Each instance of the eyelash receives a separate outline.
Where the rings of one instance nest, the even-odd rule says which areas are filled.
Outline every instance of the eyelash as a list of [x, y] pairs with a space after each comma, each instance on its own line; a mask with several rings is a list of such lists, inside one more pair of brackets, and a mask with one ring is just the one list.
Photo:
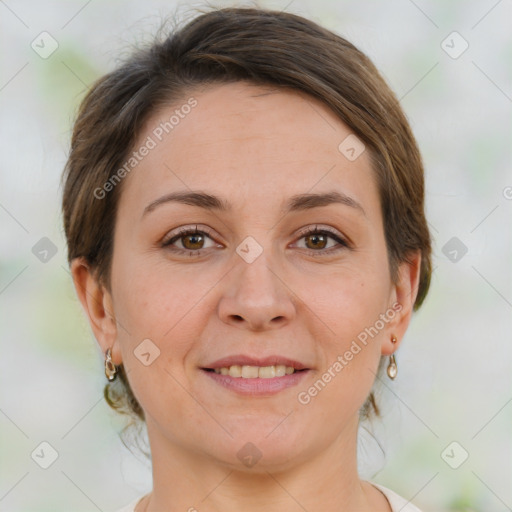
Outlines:
[[[300, 232], [298, 240], [314, 234], [321, 235], [326, 235], [336, 241], [340, 245], [323, 250], [302, 249], [314, 257], [318, 257], [326, 256], [343, 249], [349, 249], [350, 247], [349, 243], [338, 235], [337, 233], [327, 228], [318, 229], [318, 225], [313, 228], [306, 228]], [[190, 227], [182, 228], [170, 238], [162, 241], [161, 246], [179, 255], [191, 255], [193, 254], [198, 256], [208, 249], [203, 249], [193, 250], [171, 247], [172, 244], [185, 236], [194, 234], [205, 235], [212, 239], [213, 239], [212, 235], [207, 229], [199, 230], [196, 225], [195, 229]]]

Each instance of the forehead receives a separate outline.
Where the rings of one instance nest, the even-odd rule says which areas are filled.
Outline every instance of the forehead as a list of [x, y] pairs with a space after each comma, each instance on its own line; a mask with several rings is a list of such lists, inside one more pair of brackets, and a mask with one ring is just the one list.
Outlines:
[[194, 90], [173, 105], [161, 109], [148, 119], [133, 150], [148, 148], [125, 180], [120, 206], [124, 204], [142, 211], [149, 202], [168, 192], [201, 189], [229, 199], [235, 207], [244, 208], [260, 200], [267, 205], [272, 202], [282, 203], [288, 196], [308, 192], [320, 192], [339, 187], [347, 194], [354, 196], [371, 210], [372, 202], [378, 201], [375, 182], [368, 155], [364, 151], [356, 160], [349, 160], [339, 148], [349, 136], [354, 137], [350, 129], [323, 103], [301, 92], [239, 82], [212, 86], [202, 90]]

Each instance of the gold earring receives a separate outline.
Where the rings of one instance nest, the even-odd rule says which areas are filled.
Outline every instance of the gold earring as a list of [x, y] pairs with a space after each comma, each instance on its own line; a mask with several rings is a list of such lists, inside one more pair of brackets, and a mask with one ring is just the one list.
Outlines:
[[[388, 376], [391, 380], [394, 380], [397, 374], [398, 370], [394, 354], [391, 354], [389, 359], [389, 363], [387, 368], [387, 372]], [[398, 341], [396, 337], [393, 335], [390, 341], [394, 344]]]
[[117, 370], [113, 362], [112, 363], [111, 350], [109, 347], [106, 351], [105, 356], [105, 374], [106, 376], [109, 381], [113, 381], [114, 380], [116, 376]]

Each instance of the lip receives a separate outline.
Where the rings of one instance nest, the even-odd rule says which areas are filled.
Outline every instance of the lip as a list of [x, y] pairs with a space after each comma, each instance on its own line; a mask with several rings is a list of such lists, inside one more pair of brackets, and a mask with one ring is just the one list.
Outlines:
[[[306, 375], [310, 373], [310, 369], [305, 369], [291, 374], [280, 377], [266, 378], [252, 378], [232, 377], [228, 375], [222, 375], [202, 368], [201, 372], [218, 384], [238, 394], [246, 396], [272, 396], [286, 389], [297, 385]], [[219, 360], [222, 362], [225, 360]]]
[[[202, 367], [202, 369], [213, 369], [233, 366], [234, 365], [238, 365], [242, 366], [246, 365], [263, 367], [268, 366], [282, 365], [292, 367], [296, 370], [308, 370], [309, 368], [301, 362], [279, 355], [272, 355], [262, 358], [238, 354], [240, 355], [234, 355], [220, 359], [208, 364], [207, 366]], [[281, 379], [285, 377], [277, 377]]]

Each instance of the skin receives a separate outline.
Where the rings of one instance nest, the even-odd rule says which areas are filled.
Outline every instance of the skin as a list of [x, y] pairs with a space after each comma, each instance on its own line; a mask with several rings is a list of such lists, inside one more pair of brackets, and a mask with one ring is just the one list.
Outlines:
[[[114, 364], [124, 363], [132, 389], [144, 409], [153, 459], [153, 490], [137, 505], [137, 511], [186, 510], [214, 511], [392, 510], [383, 494], [358, 476], [356, 456], [358, 412], [371, 389], [381, 356], [396, 351], [409, 323], [418, 286], [420, 253], [411, 254], [411, 264], [401, 264], [397, 283], [391, 281], [378, 191], [367, 151], [351, 162], [337, 148], [352, 131], [321, 103], [303, 93], [278, 90], [240, 82], [193, 91], [198, 104], [138, 165], [124, 181], [115, 227], [111, 293], [97, 283], [90, 268], [81, 258], [72, 262], [72, 273], [77, 293], [103, 353], [111, 346]], [[216, 384], [200, 369], [219, 358], [239, 353], [260, 356], [279, 354], [302, 362], [311, 369], [299, 384], [271, 396], [243, 397]], [[296, 394], [309, 388], [350, 346], [364, 328], [373, 325], [396, 301], [403, 306], [399, 313], [306, 405], [299, 403]], [[174, 202], [163, 203], [143, 217], [145, 206], [169, 192], [190, 190], [208, 192], [232, 203], [232, 211], [222, 212]], [[283, 206], [293, 194], [332, 192], [343, 192], [361, 205], [365, 212], [345, 204], [332, 204], [284, 214]], [[213, 237], [204, 236], [202, 254], [177, 254], [160, 242], [179, 227], [210, 228]], [[350, 243], [348, 249], [329, 237], [318, 248], [310, 236], [301, 236], [299, 229], [329, 227]], [[235, 250], [246, 236], [252, 236], [264, 250], [256, 260], [247, 264]], [[153, 114], [139, 137], [142, 142], [187, 99]], [[133, 353], [142, 340], [150, 338], [161, 354], [147, 367]], [[249, 441], [263, 454], [254, 467], [246, 467], [236, 454]], [[201, 243], [188, 237], [175, 240], [173, 247], [196, 252]]]

